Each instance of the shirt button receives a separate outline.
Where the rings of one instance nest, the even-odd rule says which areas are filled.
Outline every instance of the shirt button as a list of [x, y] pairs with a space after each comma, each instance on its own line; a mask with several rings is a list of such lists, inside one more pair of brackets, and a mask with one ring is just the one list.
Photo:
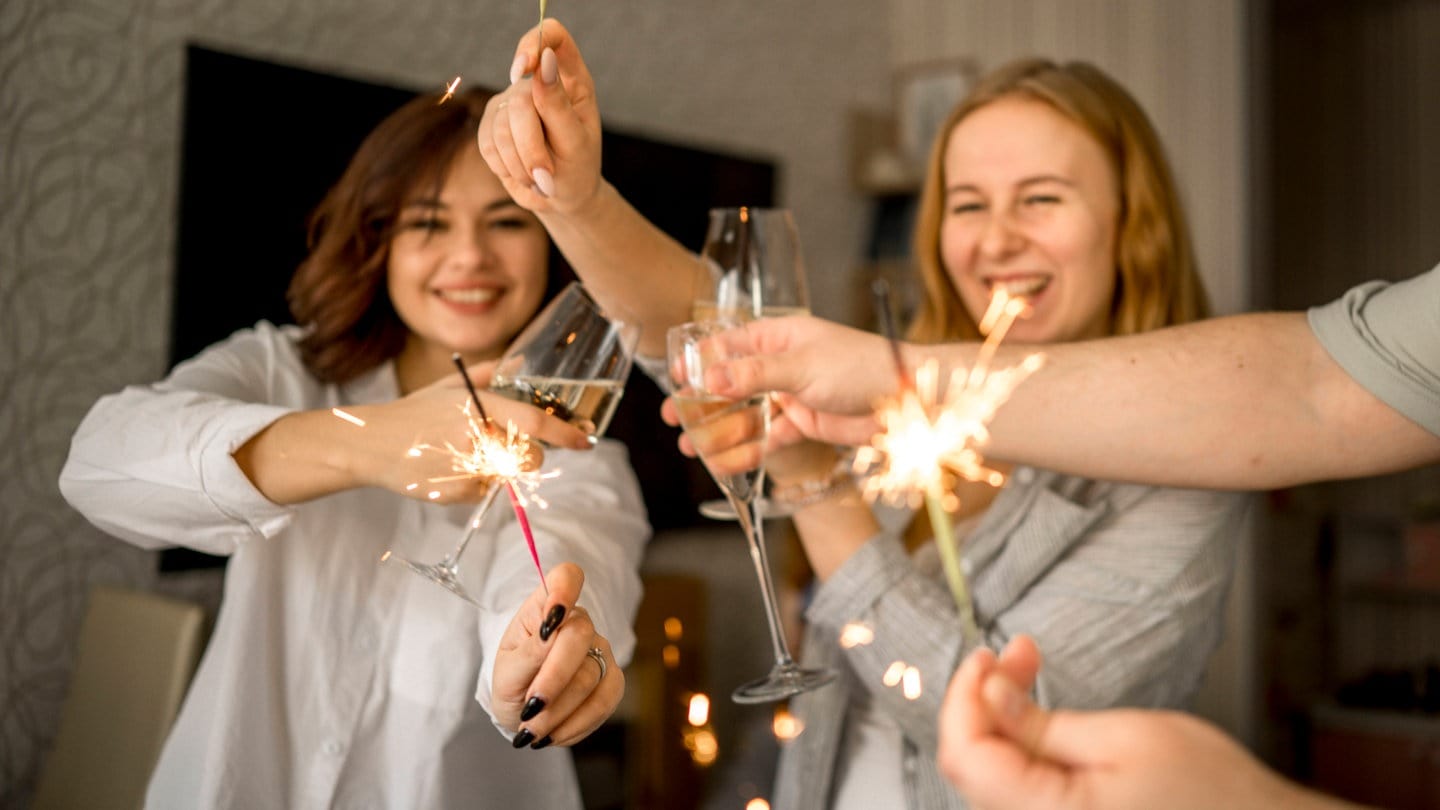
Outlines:
[[335, 740], [327, 740], [322, 746], [323, 752], [328, 755], [333, 756], [339, 755], [343, 749], [341, 743]]

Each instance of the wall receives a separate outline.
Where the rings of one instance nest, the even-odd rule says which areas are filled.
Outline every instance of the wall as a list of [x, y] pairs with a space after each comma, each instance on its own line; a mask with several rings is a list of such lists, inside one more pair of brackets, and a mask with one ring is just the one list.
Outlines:
[[[0, 460], [7, 472], [0, 484], [0, 807], [22, 807], [57, 722], [87, 588], [95, 582], [153, 584], [154, 557], [102, 536], [66, 507], [54, 485], [74, 428], [98, 395], [164, 372], [177, 178], [183, 46], [186, 40], [380, 81], [437, 87], [457, 73], [479, 84], [503, 82], [516, 38], [537, 19], [536, 4], [429, 0], [8, 0], [0, 6], [0, 385]], [[607, 123], [639, 133], [775, 159], [781, 167], [781, 201], [793, 207], [804, 236], [820, 314], [843, 312], [848, 271], [863, 242], [866, 210], [849, 189], [844, 146], [844, 111], [855, 103], [876, 103], [887, 90], [883, 30], [870, 22], [871, 2], [839, 0], [813, 16], [811, 4], [792, 0], [719, 2], [550, 3], [550, 11], [566, 21], [588, 53]]]
[[[1237, 312], [1250, 306], [1247, 150], [1248, 119], [1247, 16], [1240, 0], [1189, 2], [1163, 0], [892, 0], [890, 52], [896, 68], [960, 56], [977, 60], [982, 71], [1016, 57], [1034, 55], [1091, 61], [1127, 86], [1152, 118], [1174, 166], [1195, 239], [1201, 273], [1218, 312]], [[1225, 645], [1216, 655], [1197, 709], [1247, 740], [1252, 738], [1254, 634], [1253, 532], [1247, 532], [1230, 604]]]

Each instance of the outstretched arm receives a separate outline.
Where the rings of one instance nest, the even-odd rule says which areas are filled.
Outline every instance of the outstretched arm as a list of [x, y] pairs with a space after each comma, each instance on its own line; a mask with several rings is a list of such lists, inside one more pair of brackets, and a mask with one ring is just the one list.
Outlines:
[[[1091, 477], [1190, 487], [1262, 489], [1310, 481], [1380, 474], [1440, 460], [1440, 438], [1381, 401], [1358, 383], [1327, 354], [1300, 313], [1231, 316], [1127, 337], [1045, 346], [1046, 366], [1021, 385], [991, 423], [991, 457]], [[749, 323], [747, 339], [760, 347], [757, 354], [713, 369], [712, 390], [732, 398], [764, 390], [790, 391], [796, 400], [785, 412], [808, 435], [827, 441], [862, 443], [874, 425], [862, 417], [876, 397], [894, 390], [895, 376], [884, 339], [811, 318], [787, 318]], [[903, 347], [908, 367], [927, 356], [949, 365], [970, 365], [977, 350], [974, 344]], [[1009, 345], [998, 352], [994, 365], [1012, 364], [1035, 349]]]

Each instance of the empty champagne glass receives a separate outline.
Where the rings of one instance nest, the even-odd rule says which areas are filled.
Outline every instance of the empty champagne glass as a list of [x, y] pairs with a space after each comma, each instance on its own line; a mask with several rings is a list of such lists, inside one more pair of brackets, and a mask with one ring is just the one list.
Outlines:
[[667, 358], [674, 390], [672, 396], [684, 428], [700, 458], [729, 501], [745, 535], [760, 588], [774, 652], [774, 666], [766, 677], [739, 686], [731, 695], [737, 703], [756, 703], [778, 700], [825, 685], [836, 677], [832, 671], [803, 669], [793, 661], [784, 636], [763, 534], [763, 518], [756, 505], [764, 480], [764, 455], [769, 423], [769, 395], [761, 394], [741, 400], [730, 400], [711, 393], [705, 383], [705, 373], [712, 363], [738, 356], [718, 334], [734, 339], [742, 323], [732, 320], [715, 320], [677, 325], [667, 333]]
[[[810, 313], [808, 287], [798, 231], [792, 213], [782, 208], [726, 207], [710, 209], [707, 232], [701, 255], [711, 274], [711, 286], [697, 297], [692, 310], [692, 320], [703, 321], [720, 318], [744, 321], [760, 318]], [[701, 513], [714, 519], [736, 519], [728, 501], [705, 501], [700, 506]], [[765, 499], [762, 494], [759, 501], [761, 512], [768, 517], [784, 517], [790, 512], [782, 505]]]
[[[571, 282], [514, 339], [496, 366], [488, 391], [532, 405], [581, 428], [593, 444], [603, 435], [620, 401], [633, 360], [639, 333], [638, 327], [607, 317], [579, 282]], [[412, 570], [473, 604], [477, 602], [459, 581], [458, 562], [504, 483], [494, 483], [473, 512], [457, 545], [439, 563], [426, 564], [389, 554]]]

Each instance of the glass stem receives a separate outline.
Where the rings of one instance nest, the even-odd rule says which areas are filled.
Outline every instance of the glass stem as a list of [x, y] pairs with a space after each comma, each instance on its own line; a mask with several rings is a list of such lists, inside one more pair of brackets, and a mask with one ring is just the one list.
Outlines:
[[[758, 498], [753, 496], [745, 502], [727, 493], [749, 544], [752, 559], [760, 585], [777, 668], [793, 667], [794, 663], [789, 653], [781, 622], [779, 608], [770, 568], [764, 539], [763, 522]], [[752, 492], [759, 493], [763, 486], [763, 477], [755, 483]]]
[[458, 574], [457, 568], [459, 559], [474, 536], [484, 516], [504, 485], [498, 482], [492, 484], [489, 490], [472, 514], [468, 520], [466, 530], [454, 549], [440, 562], [440, 566], [447, 569], [453, 574]]

